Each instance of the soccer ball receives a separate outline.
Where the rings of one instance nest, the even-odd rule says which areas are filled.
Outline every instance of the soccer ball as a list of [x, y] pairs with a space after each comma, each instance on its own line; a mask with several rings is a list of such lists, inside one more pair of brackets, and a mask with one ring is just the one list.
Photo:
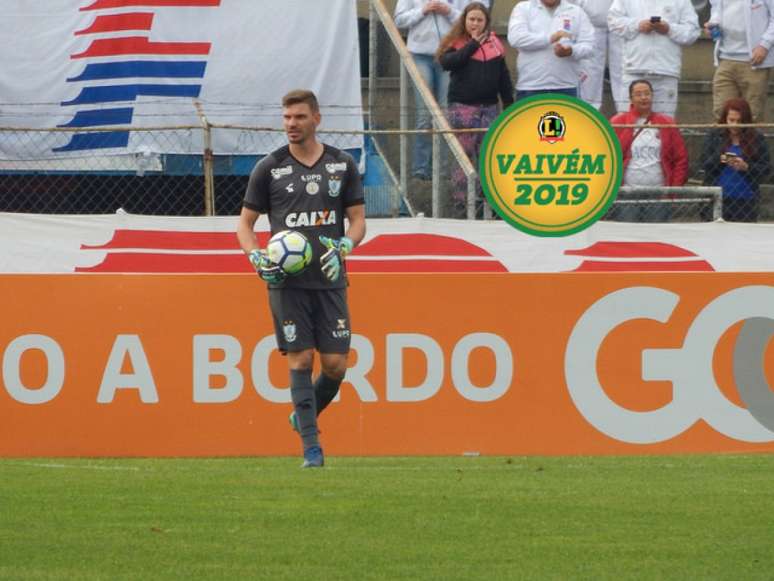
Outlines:
[[271, 237], [267, 246], [267, 255], [272, 262], [278, 265], [287, 275], [297, 275], [301, 273], [308, 267], [312, 260], [312, 247], [309, 241], [302, 233], [292, 230], [285, 230], [277, 233]]

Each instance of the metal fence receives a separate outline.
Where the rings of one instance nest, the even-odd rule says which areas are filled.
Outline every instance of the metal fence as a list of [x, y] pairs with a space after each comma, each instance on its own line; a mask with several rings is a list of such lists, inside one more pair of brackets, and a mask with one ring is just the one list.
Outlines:
[[[283, 138], [280, 131], [253, 127], [206, 126], [144, 128], [147, 149], [128, 155], [100, 155], [97, 149], [81, 156], [40, 156], [41, 144], [50, 150], [62, 141], [64, 129], [34, 130], [0, 128], [0, 211], [13, 212], [81, 214], [112, 213], [120, 208], [131, 213], [170, 215], [234, 215], [239, 213], [249, 174], [258, 156], [223, 155], [207, 146], [213, 133], [227, 132], [248, 150], [265, 148], [265, 144]], [[365, 131], [365, 164], [380, 177], [366, 180], [367, 205], [371, 216], [417, 215], [456, 218], [469, 218], [467, 174], [453, 176], [460, 171], [442, 133], [384, 128]], [[756, 169], [768, 166], [750, 163], [747, 172], [734, 172], [719, 160], [720, 174], [707, 183], [705, 142], [709, 130], [686, 127], [683, 131], [689, 154], [689, 181], [683, 188], [623, 187], [606, 219], [655, 222], [697, 222], [722, 218], [733, 221], [774, 222], [774, 187], [771, 175], [755, 175]], [[405, 165], [417, 136], [425, 134], [436, 140], [437, 178], [431, 181], [406, 179], [403, 191], [399, 175], [391, 169], [400, 166], [403, 151]], [[181, 135], [202, 149], [201, 155], [161, 154], [173, 138], [179, 141]], [[320, 132], [321, 140], [334, 146], [351, 140], [351, 134]], [[472, 212], [474, 218], [486, 217], [488, 208], [476, 192]], [[742, 196], [728, 194], [743, 179], [756, 185], [749, 192], [742, 187]], [[771, 135], [765, 139], [768, 147], [773, 146]], [[478, 180], [472, 171], [474, 187]], [[385, 110], [377, 113], [387, 118]]]
[[[100, 149], [89, 149], [89, 128], [32, 129], [0, 127], [0, 211], [54, 213], [111, 213], [121, 208], [131, 213], [173, 215], [233, 215], [239, 213], [250, 170], [258, 158], [250, 152], [267, 151], [266, 144], [282, 141], [282, 132], [261, 127], [236, 127], [207, 122], [206, 102], [199, 110], [200, 125], [130, 129], [144, 134], [147, 147], [127, 155], [102, 154]], [[447, 112], [437, 105], [382, 0], [361, 0], [369, 9], [367, 63], [361, 61], [367, 81], [365, 110], [342, 107], [336, 114], [365, 116], [366, 124], [363, 166], [367, 168], [365, 188], [368, 213], [373, 216], [425, 215], [434, 217], [475, 219], [492, 217], [492, 211], [482, 196], [478, 180], [476, 155], [460, 144], [462, 133], [450, 129]], [[652, 221], [701, 221], [721, 217], [727, 220], [774, 221], [774, 187], [769, 171], [756, 163], [742, 177], [739, 189], [740, 176], [721, 171], [711, 179], [706, 179], [704, 146], [710, 126], [680, 126], [688, 148], [690, 165], [685, 189], [623, 188], [606, 219]], [[433, 159], [431, 180], [412, 178], [411, 159], [422, 142], [430, 144]], [[280, 116], [278, 103], [236, 103], [232, 106], [248, 112], [251, 119]], [[227, 132], [244, 155], [227, 154], [212, 146], [220, 132]], [[77, 131], [84, 154], [52, 155]], [[320, 139], [336, 147], [351, 141], [351, 134], [320, 131]], [[428, 130], [414, 129], [421, 110], [428, 111], [431, 121]], [[167, 153], [172, 142], [185, 143], [188, 154]], [[113, 129], [127, 134], [128, 127], [92, 129], [100, 134]], [[755, 186], [744, 190], [745, 177]], [[772, 136], [765, 138], [770, 150]], [[758, 126], [769, 132], [771, 126]]]

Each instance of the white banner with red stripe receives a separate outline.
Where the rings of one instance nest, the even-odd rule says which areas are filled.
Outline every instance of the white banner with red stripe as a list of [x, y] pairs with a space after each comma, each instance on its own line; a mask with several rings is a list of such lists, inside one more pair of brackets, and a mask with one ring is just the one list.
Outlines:
[[[368, 236], [347, 260], [350, 272], [527, 272], [531, 273], [576, 272], [667, 271], [774, 272], [774, 225], [717, 223], [659, 225], [600, 222], [578, 234], [562, 238], [543, 238], [526, 235], [499, 221], [461, 221], [421, 218], [368, 219]], [[0, 273], [132, 272], [165, 273], [227, 273], [250, 272], [251, 268], [240, 250], [235, 235], [237, 217], [154, 217], [125, 214], [94, 216], [65, 216], [0, 213]], [[263, 215], [255, 227], [263, 244], [268, 237], [268, 225]]]

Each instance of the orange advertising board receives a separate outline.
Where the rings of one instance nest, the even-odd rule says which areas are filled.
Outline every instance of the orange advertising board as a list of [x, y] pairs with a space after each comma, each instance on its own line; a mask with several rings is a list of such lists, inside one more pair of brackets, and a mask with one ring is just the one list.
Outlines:
[[[352, 275], [350, 297], [353, 337], [350, 369], [339, 399], [321, 417], [322, 442], [328, 455], [601, 454], [773, 451], [774, 350], [770, 340], [774, 318], [774, 274], [689, 273], [566, 273], [530, 275], [514, 274]], [[0, 331], [0, 456], [169, 456], [298, 455], [299, 441], [286, 422], [290, 407], [286, 363], [274, 348], [265, 286], [251, 275], [0, 275]]]

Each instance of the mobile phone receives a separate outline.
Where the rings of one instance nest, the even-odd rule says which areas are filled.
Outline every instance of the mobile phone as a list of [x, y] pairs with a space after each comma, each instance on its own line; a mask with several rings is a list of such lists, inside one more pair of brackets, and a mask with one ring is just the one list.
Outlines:
[[658, 23], [661, 21], [661, 17], [659, 16], [651, 16], [650, 18], [650, 22], [654, 24], [657, 23]]

